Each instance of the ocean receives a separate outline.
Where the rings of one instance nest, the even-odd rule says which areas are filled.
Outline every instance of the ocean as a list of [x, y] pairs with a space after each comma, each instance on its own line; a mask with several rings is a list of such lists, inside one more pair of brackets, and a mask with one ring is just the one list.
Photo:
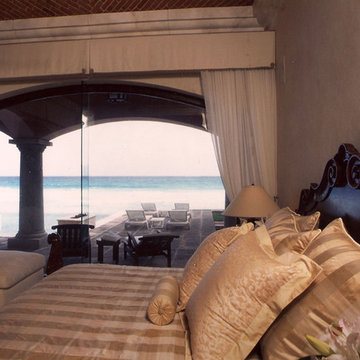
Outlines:
[[[191, 209], [224, 209], [225, 193], [220, 177], [212, 176], [196, 176], [192, 177], [170, 176], [97, 176], [90, 177], [83, 198], [88, 200], [82, 209], [91, 215], [96, 215], [97, 225], [106, 222], [108, 218], [125, 214], [125, 210], [132, 209], [141, 209], [141, 202], [155, 202], [158, 210], [168, 210], [174, 208], [174, 202], [188, 202]], [[45, 231], [51, 232], [51, 226], [57, 224], [57, 218], [76, 215], [81, 212], [81, 177], [70, 177], [60, 176], [58, 177], [44, 177], [44, 211]], [[15, 236], [18, 230], [19, 184], [19, 177], [0, 177], [0, 194], [1, 198], [0, 205], [0, 236]]]

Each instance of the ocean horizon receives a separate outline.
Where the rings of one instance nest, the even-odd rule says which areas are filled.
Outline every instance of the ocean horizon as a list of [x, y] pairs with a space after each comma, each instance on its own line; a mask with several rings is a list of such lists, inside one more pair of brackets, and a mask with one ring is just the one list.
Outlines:
[[[173, 208], [175, 202], [188, 202], [191, 209], [224, 209], [225, 193], [220, 176], [92, 176], [83, 179], [83, 198], [81, 194], [81, 176], [44, 176], [43, 182], [44, 188], [44, 214], [45, 231], [51, 232], [51, 226], [57, 224], [57, 219], [78, 214], [82, 210], [91, 216], [95, 215], [97, 222], [104, 222], [116, 214], [120, 216], [130, 209], [141, 209], [141, 202], [154, 202], [159, 210], [169, 210]], [[0, 229], [0, 236], [15, 236], [18, 230], [19, 206], [19, 176], [0, 176], [0, 192], [1, 196], [0, 209], [1, 222]], [[84, 206], [80, 206], [82, 197]]]

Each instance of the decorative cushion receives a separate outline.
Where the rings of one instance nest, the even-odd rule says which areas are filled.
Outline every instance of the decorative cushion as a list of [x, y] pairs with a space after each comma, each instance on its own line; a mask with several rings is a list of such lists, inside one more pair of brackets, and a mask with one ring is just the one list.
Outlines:
[[317, 211], [316, 212], [310, 215], [306, 216], [302, 216], [294, 212], [293, 213], [296, 223], [297, 227], [299, 231], [308, 231], [313, 230], [317, 228], [319, 223], [320, 213], [321, 212]]
[[320, 215], [318, 211], [311, 215], [307, 216], [302, 216], [293, 211], [288, 206], [279, 210], [266, 220], [265, 224], [268, 230], [275, 228], [279, 226], [283, 228], [287, 228], [293, 230], [301, 232], [314, 230], [317, 227]]
[[303, 232], [299, 232], [286, 230], [273, 233], [269, 229], [269, 233], [276, 253], [280, 255], [288, 251], [293, 251], [299, 253], [303, 253], [309, 244], [321, 233], [320, 229], [316, 230]]
[[216, 261], [200, 282], [190, 298], [185, 311], [190, 329], [191, 348], [193, 359], [245, 359], [261, 337], [283, 308], [308, 287], [322, 269], [317, 264], [305, 256], [288, 252], [281, 256], [277, 256], [274, 252], [270, 238], [264, 225], [236, 240]]
[[281, 209], [276, 212], [270, 217], [266, 219], [265, 224], [267, 230], [276, 229], [277, 227], [281, 227], [283, 229], [298, 231], [295, 219], [290, 208], [286, 207]]
[[147, 313], [149, 320], [153, 323], [157, 325], [165, 325], [170, 323], [174, 318], [176, 311], [176, 307], [178, 299], [179, 293], [179, 288], [178, 283], [175, 277], [169, 275], [164, 277], [160, 279], [156, 287], [147, 309]]
[[267, 228], [275, 250], [279, 255], [287, 251], [294, 251], [300, 253], [302, 253], [313, 239], [320, 233], [320, 230], [313, 230], [318, 222], [320, 214], [319, 211], [309, 216], [301, 216], [297, 214], [289, 208], [287, 207], [281, 209], [268, 219], [265, 224]]
[[315, 353], [314, 349], [310, 346], [305, 338], [305, 333], [318, 338], [325, 334], [327, 326], [331, 323], [337, 323], [339, 319], [344, 318], [350, 320], [360, 315], [360, 247], [347, 232], [341, 218], [331, 222], [312, 242], [305, 251], [305, 255], [311, 258], [322, 267], [323, 271], [306, 292], [293, 302], [289, 306], [271, 327], [260, 343], [264, 359], [272, 359], [276, 360], [298, 358], [310, 355]]
[[238, 227], [232, 227], [226, 228], [216, 231], [208, 236], [200, 245], [193, 255], [191, 257], [186, 264], [182, 281], [180, 284], [180, 290], [179, 301], [177, 311], [180, 311], [185, 309], [188, 299], [204, 275], [209, 270], [216, 260], [226, 249], [230, 245], [238, 238], [242, 235], [254, 229], [252, 223], [246, 223]]

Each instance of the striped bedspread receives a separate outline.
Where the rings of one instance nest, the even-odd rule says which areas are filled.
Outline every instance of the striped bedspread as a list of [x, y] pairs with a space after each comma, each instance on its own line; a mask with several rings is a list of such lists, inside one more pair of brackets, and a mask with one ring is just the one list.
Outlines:
[[183, 270], [174, 268], [156, 268], [95, 264], [77, 264], [67, 266], [49, 276], [0, 310], [0, 359], [42, 360], [73, 359], [93, 360], [112, 359], [170, 360], [184, 359], [184, 332], [177, 313], [173, 323], [162, 327], [151, 324], [146, 318], [146, 309], [156, 284], [161, 277], [168, 274], [180, 278]]

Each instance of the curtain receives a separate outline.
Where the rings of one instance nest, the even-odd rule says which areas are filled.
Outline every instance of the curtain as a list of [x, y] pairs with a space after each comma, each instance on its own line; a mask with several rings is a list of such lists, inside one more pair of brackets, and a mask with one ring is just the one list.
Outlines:
[[272, 196], [277, 196], [276, 165], [276, 102], [275, 77], [273, 69], [254, 69], [249, 70], [227, 70], [205, 71], [201, 72], [201, 79], [206, 108], [206, 116], [208, 129], [212, 134], [216, 157], [225, 190], [230, 201], [234, 199], [242, 187], [253, 184], [262, 186]]

